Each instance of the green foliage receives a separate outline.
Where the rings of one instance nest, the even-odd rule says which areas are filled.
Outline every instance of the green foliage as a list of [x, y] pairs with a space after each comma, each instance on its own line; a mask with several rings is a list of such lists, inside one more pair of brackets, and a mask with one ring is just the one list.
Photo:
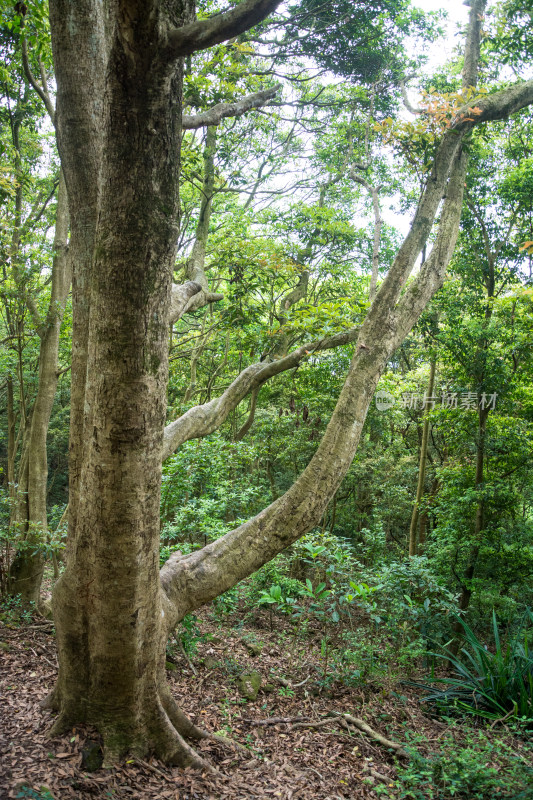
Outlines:
[[199, 546], [220, 537], [259, 509], [266, 489], [266, 475], [259, 481], [249, 469], [249, 463], [260, 457], [260, 448], [246, 442], [234, 443], [224, 440], [218, 433], [202, 441], [188, 443], [165, 463], [163, 474], [162, 499], [162, 513], [165, 520], [162, 530], [162, 538], [166, 546], [187, 544]]
[[2, 599], [0, 603], [0, 621], [8, 627], [21, 627], [30, 624], [32, 620], [33, 610], [33, 604], [24, 603], [18, 594], [13, 596], [7, 596]]
[[[452, 729], [442, 737], [438, 751], [426, 757], [418, 752], [417, 746], [425, 744], [424, 737], [420, 735], [412, 737], [408, 750], [411, 756], [407, 762], [403, 761], [397, 765], [397, 797], [412, 800], [451, 800], [456, 797], [468, 800], [492, 800], [497, 797], [519, 800], [531, 797], [530, 789], [533, 778], [533, 769], [528, 761], [529, 752], [518, 758], [513, 743], [501, 738], [488, 737], [484, 730], [460, 731], [463, 735], [456, 741]], [[530, 751], [531, 745], [525, 744], [525, 750]]]
[[[381, 0], [370, 5], [359, 0], [337, 0], [332, 5], [316, 0], [302, 0], [291, 9], [296, 13], [293, 24], [288, 27], [287, 35], [294, 49], [293, 39], [298, 36], [299, 49], [302, 54], [317, 61], [320, 66], [356, 83], [367, 85], [378, 79], [386, 77], [388, 83], [398, 75], [398, 70], [405, 70], [407, 56], [404, 43], [407, 35], [429, 38], [435, 33], [431, 24], [431, 16], [425, 17], [423, 13], [402, 0]], [[411, 68], [420, 60], [411, 59]], [[419, 43], [418, 53], [422, 50]]]
[[30, 800], [54, 800], [52, 793], [44, 786], [40, 787], [38, 790], [28, 786], [22, 786], [17, 790], [16, 798], [22, 798]]
[[533, 635], [533, 613], [527, 608], [514, 632], [509, 635], [506, 644], [502, 644], [495, 612], [492, 616], [493, 648], [489, 649], [462, 618], [456, 617], [464, 632], [465, 644], [458, 657], [446, 648], [440, 655], [453, 669], [455, 677], [438, 678], [435, 682], [447, 687], [422, 698], [422, 702], [434, 704], [441, 709], [453, 709], [460, 713], [472, 714], [490, 719], [517, 717], [533, 728], [533, 653], [530, 648]]
[[204, 640], [204, 638], [198, 625], [198, 618], [193, 614], [187, 614], [180, 623], [180, 627], [178, 635], [180, 639], [184, 652], [189, 656], [194, 656], [196, 653], [198, 643]]

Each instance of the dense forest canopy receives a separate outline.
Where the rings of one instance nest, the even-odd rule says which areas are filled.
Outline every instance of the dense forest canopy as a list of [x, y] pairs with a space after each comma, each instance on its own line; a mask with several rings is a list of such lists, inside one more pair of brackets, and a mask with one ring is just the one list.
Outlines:
[[[532, 365], [533, 156], [530, 4], [521, 0], [471, 1], [450, 62], [434, 67], [447, 11], [425, 13], [409, 1], [243, 0], [230, 6], [216, 0], [79, 0], [26, 3], [2, 2], [0, 89], [0, 335], [1, 517], [0, 590], [6, 602], [54, 616], [60, 674], [47, 702], [57, 713], [53, 734], [89, 722], [103, 737], [105, 763], [154, 753], [166, 763], [212, 768], [188, 743], [208, 736], [181, 712], [165, 678], [166, 643], [178, 624], [211, 601], [237, 603], [240, 581], [248, 603], [291, 615], [298, 596], [325, 619], [325, 648], [366, 657], [342, 632], [355, 605], [383, 644], [403, 630], [396, 644], [406, 672], [432, 647], [446, 645], [456, 658], [468, 623], [480, 635], [493, 637], [498, 625], [522, 631], [533, 598]], [[532, 660], [519, 697], [499, 709], [531, 720]]]

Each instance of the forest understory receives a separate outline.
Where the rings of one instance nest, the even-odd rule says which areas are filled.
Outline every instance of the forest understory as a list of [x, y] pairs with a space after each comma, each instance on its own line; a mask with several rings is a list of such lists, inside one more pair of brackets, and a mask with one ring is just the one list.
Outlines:
[[[93, 768], [101, 764], [98, 733], [80, 725], [67, 735], [46, 739], [54, 715], [38, 706], [54, 685], [57, 673], [53, 623], [14, 608], [3, 610], [0, 624], [0, 693], [3, 710], [0, 734], [0, 797], [64, 800], [83, 798], [166, 798], [192, 800], [263, 798], [335, 800], [383, 797], [398, 798], [512, 798], [522, 800], [533, 797], [532, 744], [527, 735], [507, 720], [487, 722], [431, 715], [419, 702], [423, 693], [398, 677], [398, 665], [391, 662], [386, 670], [357, 681], [340, 673], [333, 658], [328, 665], [319, 623], [303, 627], [282, 614], [248, 606], [232, 598], [207, 608], [181, 625], [167, 650], [167, 675], [174, 696], [193, 722], [242, 745], [249, 752], [233, 750], [211, 741], [203, 742], [198, 751], [219, 771], [217, 776], [168, 766], [155, 759], [147, 761], [130, 758], [115, 768]], [[242, 682], [255, 673], [262, 683], [254, 700], [242, 694], [258, 688]], [[399, 755], [372, 734], [403, 748]], [[371, 732], [362, 732], [349, 718], [365, 722]], [[368, 646], [373, 636], [371, 623], [367, 628]], [[409, 679], [424, 678], [423, 669]]]

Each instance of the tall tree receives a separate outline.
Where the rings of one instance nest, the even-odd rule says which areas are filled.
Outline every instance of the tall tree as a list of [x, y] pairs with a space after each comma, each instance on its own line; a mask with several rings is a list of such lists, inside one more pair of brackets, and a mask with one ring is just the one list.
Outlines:
[[[81, 721], [94, 724], [103, 735], [107, 764], [128, 750], [139, 756], [151, 750], [169, 762], [206, 765], [184, 739], [205, 736], [182, 715], [165, 682], [164, 657], [167, 634], [183, 616], [237, 583], [287, 546], [319, 520], [352, 461], [375, 385], [386, 363], [443, 280], [458, 232], [467, 159], [462, 143], [477, 123], [507, 116], [533, 101], [533, 82], [521, 83], [464, 106], [453, 115], [437, 147], [411, 228], [360, 327], [302, 347], [278, 359], [256, 363], [242, 372], [222, 396], [188, 411], [163, 431], [166, 403], [168, 324], [193, 304], [209, 302], [205, 289], [197, 279], [171, 287], [177, 227], [182, 58], [236, 35], [263, 19], [279, 0], [245, 0], [228, 11], [197, 21], [190, 1], [130, 0], [51, 0], [50, 9], [57, 82], [57, 132], [70, 205], [74, 313], [70, 479], [70, 513], [66, 568], [52, 595], [61, 670], [49, 703], [60, 712], [53, 730], [58, 733]], [[174, 554], [158, 573], [160, 462], [185, 441], [214, 431], [250, 390], [317, 351], [352, 341], [356, 347], [340, 397], [318, 450], [294, 486], [255, 517], [187, 558]], [[484, 1], [473, 0], [464, 59], [463, 87], [475, 86]], [[444, 195], [434, 246], [416, 278], [406, 289], [406, 282], [431, 231]]]
[[[70, 271], [67, 243], [69, 219], [65, 181], [61, 172], [55, 180], [39, 175], [43, 170], [41, 149], [38, 145], [37, 121], [43, 117], [42, 101], [53, 122], [54, 110], [47, 86], [46, 60], [37, 60], [41, 83], [34, 78], [26, 41], [21, 35], [22, 20], [11, 12], [11, 31], [5, 33], [4, 54], [11, 67], [11, 79], [6, 86], [4, 113], [8, 118], [14, 156], [15, 184], [12, 201], [13, 214], [9, 222], [10, 239], [4, 270], [4, 288], [1, 294], [7, 337], [12, 349], [17, 348], [18, 378], [20, 400], [17, 432], [12, 391], [8, 390], [8, 478], [12, 500], [11, 530], [17, 550], [9, 569], [8, 590], [24, 600], [38, 603], [44, 564], [43, 547], [47, 533], [47, 480], [48, 476], [47, 435], [58, 378], [58, 359], [60, 330], [70, 285]], [[32, 391], [24, 386], [22, 342], [30, 327], [34, 330], [38, 341], [36, 390]], [[51, 264], [47, 259], [46, 230], [51, 223], [49, 207], [56, 191], [57, 200]], [[44, 272], [49, 279], [50, 291], [46, 305], [43, 301], [47, 281], [40, 278]], [[41, 248], [33, 247], [37, 236], [41, 241]], [[36, 104], [32, 87], [41, 96]]]

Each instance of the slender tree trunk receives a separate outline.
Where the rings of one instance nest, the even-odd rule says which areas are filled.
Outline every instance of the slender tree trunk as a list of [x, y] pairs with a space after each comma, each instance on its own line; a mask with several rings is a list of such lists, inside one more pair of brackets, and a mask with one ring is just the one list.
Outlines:
[[[472, 582], [481, 546], [484, 526], [484, 501], [481, 496], [477, 502], [474, 526], [473, 544], [470, 551], [464, 574], [459, 601], [459, 607], [463, 612], [468, 609], [473, 592]], [[484, 467], [486, 432], [486, 424], [489, 413], [488, 409], [479, 408], [478, 417], [478, 431], [476, 453], [476, 464], [475, 485], [478, 492], [482, 491], [484, 480]]]
[[[424, 493], [425, 478], [429, 433], [430, 426], [428, 408], [424, 416], [421, 446], [420, 452], [418, 482], [415, 501], [412, 512], [409, 535], [409, 555], [414, 556], [418, 554], [417, 536], [419, 517], [420, 504]], [[432, 359], [430, 367], [430, 374], [428, 384], [428, 392], [427, 397], [431, 399], [433, 395], [436, 365], [436, 360]], [[432, 401], [428, 399], [428, 404]]]
[[[419, 539], [418, 550], [419, 554], [423, 553], [427, 536], [427, 532], [429, 523], [429, 513], [427, 509], [425, 509], [420, 518], [419, 531]], [[432, 483], [428, 499], [433, 500], [439, 489], [439, 482], [437, 478], [435, 478]]]
[[6, 475], [7, 487], [9, 494], [11, 507], [13, 509], [15, 492], [15, 463], [16, 441], [16, 433], [15, 410], [13, 383], [13, 378], [11, 374], [7, 378], [7, 419], [8, 423], [7, 428], [8, 439], [7, 446], [7, 471]]
[[371, 194], [374, 214], [374, 226], [372, 256], [372, 269], [369, 293], [369, 298], [372, 303], [377, 290], [377, 285], [379, 274], [379, 262], [381, 243], [381, 233], [383, 221], [379, 199], [379, 187], [370, 186], [368, 190]]
[[10, 569], [10, 592], [21, 596], [23, 602], [39, 603], [39, 594], [44, 568], [43, 546], [47, 535], [47, 484], [48, 474], [47, 451], [47, 434], [58, 381], [58, 359], [60, 331], [71, 280], [67, 243], [69, 223], [68, 204], [65, 181], [61, 172], [58, 191], [51, 295], [47, 315], [39, 332], [40, 343], [37, 393], [27, 422], [28, 428], [24, 435], [19, 471], [19, 480], [16, 522], [24, 544], [18, 549]]

